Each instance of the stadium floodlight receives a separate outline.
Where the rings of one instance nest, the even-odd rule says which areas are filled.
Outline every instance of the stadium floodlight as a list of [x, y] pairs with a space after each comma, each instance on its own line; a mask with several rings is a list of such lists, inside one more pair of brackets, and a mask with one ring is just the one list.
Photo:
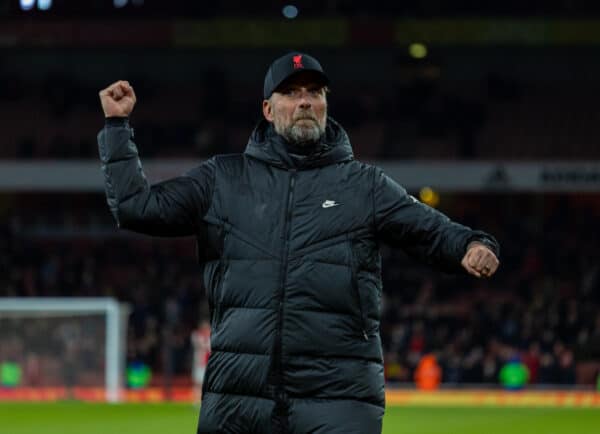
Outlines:
[[20, 6], [21, 10], [27, 11], [32, 9], [35, 5], [35, 0], [20, 0]]
[[124, 375], [126, 351], [125, 347], [128, 306], [110, 298], [8, 298], [0, 298], [0, 365], [21, 369], [22, 373], [18, 386], [37, 388], [62, 387], [69, 391], [78, 387], [104, 391], [103, 398], [110, 402], [120, 402]]
[[287, 5], [283, 7], [282, 12], [282, 13], [284, 17], [289, 19], [293, 19], [297, 17], [299, 12], [297, 7], [293, 5]]
[[409, 53], [413, 58], [418, 59], [422, 59], [428, 56], [428, 50], [426, 45], [422, 43], [413, 43], [409, 45]]
[[37, 6], [39, 10], [49, 10], [52, 6], [52, 0], [38, 0], [37, 2]]

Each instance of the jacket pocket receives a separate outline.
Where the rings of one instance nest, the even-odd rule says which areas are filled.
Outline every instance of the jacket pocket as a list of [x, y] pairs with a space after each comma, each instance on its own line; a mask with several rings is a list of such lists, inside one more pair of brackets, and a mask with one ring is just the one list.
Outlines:
[[362, 338], [367, 341], [369, 340], [367, 332], [367, 322], [365, 314], [366, 314], [363, 299], [358, 282], [358, 271], [359, 265], [354, 251], [353, 238], [348, 235], [348, 244], [350, 261], [351, 277], [351, 285], [358, 308], [359, 314], [359, 325]]

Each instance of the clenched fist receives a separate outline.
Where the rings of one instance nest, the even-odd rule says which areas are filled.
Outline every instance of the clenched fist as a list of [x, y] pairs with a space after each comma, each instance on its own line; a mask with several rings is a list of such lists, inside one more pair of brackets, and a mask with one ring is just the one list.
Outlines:
[[461, 262], [461, 264], [467, 272], [477, 277], [490, 277], [495, 273], [499, 265], [499, 261], [494, 252], [482, 243], [475, 241], [469, 244], [465, 255]]
[[99, 92], [100, 100], [105, 117], [128, 117], [132, 111], [136, 101], [136, 97], [133, 89], [128, 81], [117, 81]]

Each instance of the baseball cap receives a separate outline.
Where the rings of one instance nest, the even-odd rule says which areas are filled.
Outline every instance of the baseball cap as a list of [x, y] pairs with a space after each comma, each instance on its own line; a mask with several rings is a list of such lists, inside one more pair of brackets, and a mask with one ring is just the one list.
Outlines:
[[266, 74], [264, 82], [263, 95], [267, 100], [277, 88], [280, 85], [288, 78], [298, 73], [305, 71], [311, 71], [316, 73], [318, 77], [322, 79], [324, 85], [329, 84], [329, 80], [324, 72], [320, 63], [313, 57], [307, 54], [296, 52], [291, 52], [273, 61]]

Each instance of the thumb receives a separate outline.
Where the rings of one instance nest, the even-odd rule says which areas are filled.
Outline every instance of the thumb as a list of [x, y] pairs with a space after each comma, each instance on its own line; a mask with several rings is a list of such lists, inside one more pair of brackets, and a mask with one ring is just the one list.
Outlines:
[[479, 272], [474, 268], [468, 265], [464, 266], [464, 267], [468, 273], [477, 277], [482, 277], [481, 273]]
[[461, 264], [463, 267], [468, 273], [477, 277], [481, 277], [481, 273], [478, 272], [471, 264], [472, 260], [473, 252], [472, 250], [469, 250], [462, 260]]

